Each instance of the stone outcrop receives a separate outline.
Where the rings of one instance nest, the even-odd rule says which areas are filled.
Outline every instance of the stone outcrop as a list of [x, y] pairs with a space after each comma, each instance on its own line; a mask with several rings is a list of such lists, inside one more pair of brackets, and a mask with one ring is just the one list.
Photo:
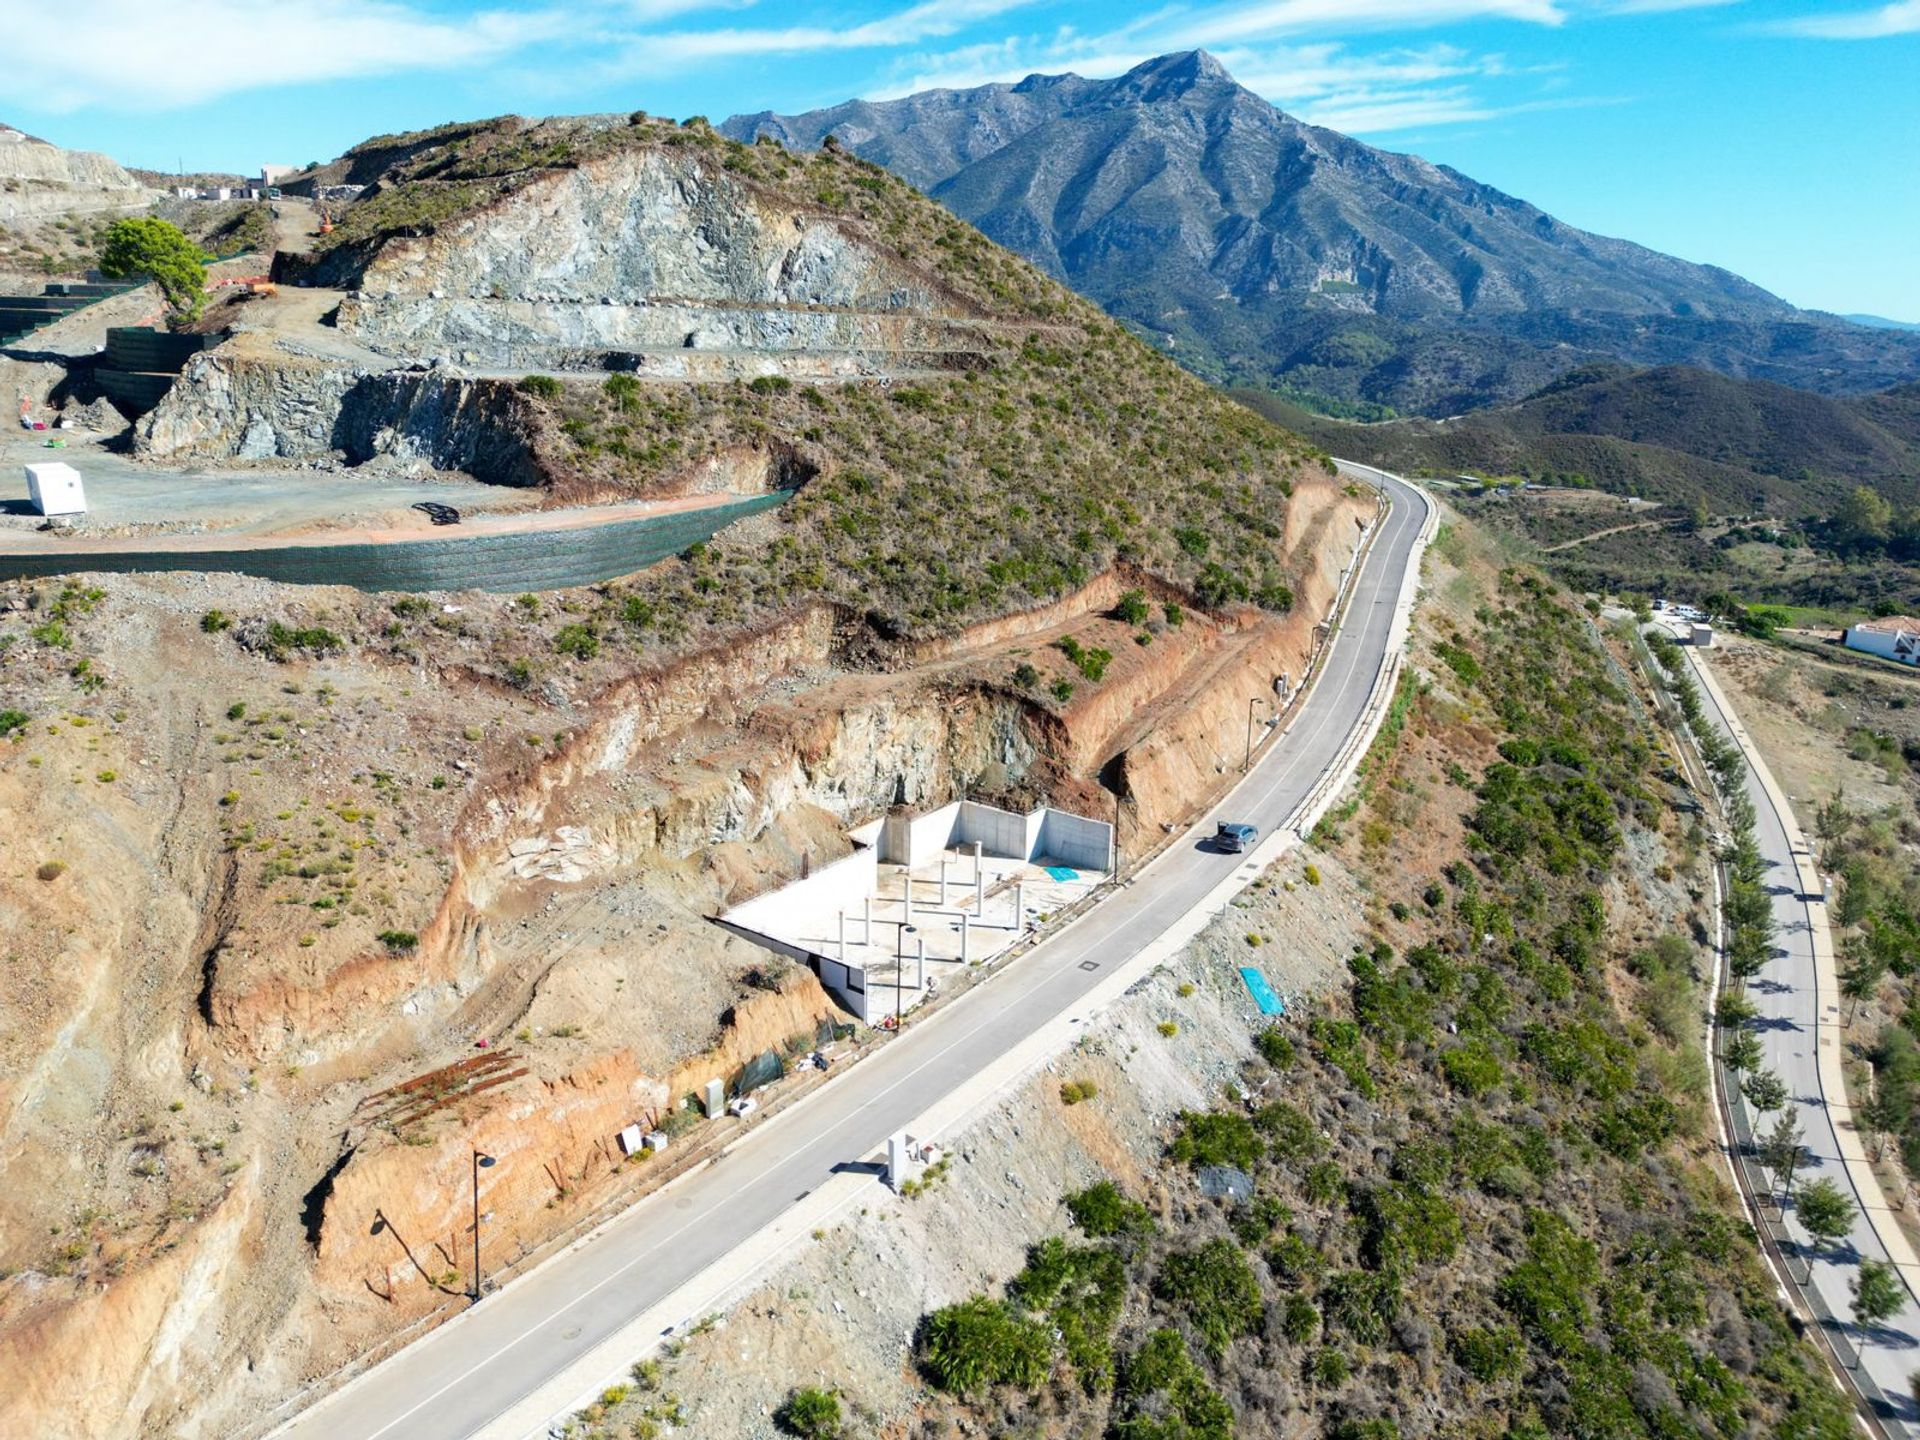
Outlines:
[[338, 457], [353, 465], [379, 457], [425, 461], [438, 469], [463, 471], [490, 483], [533, 487], [549, 478], [530, 444], [531, 422], [526, 405], [509, 384], [418, 367], [384, 370], [286, 354], [260, 344], [258, 336], [244, 336], [194, 358], [166, 397], [135, 426], [135, 446], [143, 457], [175, 463], [209, 459], [306, 460]]
[[159, 193], [141, 184], [111, 158], [92, 152], [66, 150], [0, 125], [0, 225], [62, 214], [125, 211], [146, 207]]
[[389, 239], [366, 264], [338, 315], [340, 329], [385, 353], [417, 359], [443, 356], [470, 367], [579, 368], [594, 364], [678, 375], [699, 367], [685, 352], [740, 352], [765, 371], [794, 354], [925, 358], [982, 349], [992, 332], [936, 284], [828, 217], [781, 204], [734, 178], [711, 158], [691, 151], [648, 148], [619, 152], [547, 175], [425, 237]]

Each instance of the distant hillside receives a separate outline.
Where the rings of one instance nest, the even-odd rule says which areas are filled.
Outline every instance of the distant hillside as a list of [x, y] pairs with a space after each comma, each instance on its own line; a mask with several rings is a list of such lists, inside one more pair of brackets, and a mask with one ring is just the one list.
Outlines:
[[1841, 317], [1854, 324], [1870, 327], [1912, 332], [1920, 332], [1920, 323], [1896, 320], [1880, 316], [1864, 314], [1849, 314]]
[[153, 192], [111, 159], [93, 152], [66, 150], [8, 126], [0, 125], [0, 225], [18, 224], [47, 217], [129, 210], [144, 207], [153, 197]]
[[1528, 476], [1689, 503], [1699, 496], [1715, 511], [1732, 512], [1761, 507], [1789, 514], [1829, 513], [1856, 484], [1871, 484], [1895, 501], [1920, 501], [1920, 385], [1906, 385], [1875, 395], [1837, 398], [1675, 366], [1636, 370], [1617, 365], [1576, 370], [1522, 402], [1445, 421], [1412, 420], [1362, 426], [1318, 417], [1275, 396], [1236, 390], [1236, 398], [1339, 455], [1422, 473]]
[[828, 136], [895, 171], [974, 224], [1137, 326], [1198, 374], [1438, 415], [1525, 396], [1567, 370], [1601, 355], [1645, 365], [1682, 363], [1834, 393], [1875, 389], [1920, 375], [1920, 336], [1858, 326], [1796, 308], [1730, 272], [1571, 228], [1532, 206], [1441, 165], [1380, 150], [1289, 116], [1235, 82], [1211, 55], [1192, 52], [1155, 59], [1112, 81], [1061, 75], [875, 103], [857, 101], [799, 116], [741, 115], [721, 127], [738, 139], [768, 135], [799, 149], [817, 148]]

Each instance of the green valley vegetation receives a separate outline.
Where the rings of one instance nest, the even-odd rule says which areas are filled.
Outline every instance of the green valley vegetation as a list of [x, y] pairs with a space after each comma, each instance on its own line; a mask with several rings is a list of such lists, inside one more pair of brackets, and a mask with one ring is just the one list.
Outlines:
[[1444, 422], [1414, 419], [1363, 426], [1344, 424], [1262, 391], [1234, 391], [1240, 401], [1337, 454], [1461, 486], [1461, 507], [1479, 521], [1520, 536], [1545, 551], [1542, 561], [1575, 588], [1669, 595], [1706, 604], [1718, 614], [1737, 613], [1725, 602], [1798, 607], [1834, 621], [1920, 609], [1920, 384], [1908, 383], [1874, 394], [1833, 397], [1676, 366], [1647, 370], [1602, 363], [1577, 369], [1515, 405], [1472, 412]]
[[1920, 1012], [1910, 996], [1920, 969], [1920, 874], [1909, 853], [1913, 816], [1892, 809], [1863, 815], [1836, 795], [1820, 806], [1814, 826], [1824, 867], [1838, 879], [1837, 894], [1829, 912], [1837, 946], [1845, 1020], [1850, 1024], [1861, 1007], [1885, 1003], [1892, 1017], [1875, 1032], [1853, 1036], [1854, 1047], [1864, 1051], [1871, 1066], [1871, 1083], [1854, 1112], [1874, 1151], [1891, 1139], [1907, 1172], [1920, 1171]]
[[[1736, 1203], [1697, 1143], [1711, 1128], [1699, 1033], [1710, 955], [1681, 932], [1633, 953], [1618, 938], [1649, 923], [1683, 926], [1646, 872], [1655, 853], [1696, 870], [1708, 851], [1702, 828], [1660, 802], [1657, 738], [1568, 597], [1532, 571], [1506, 570], [1482, 597], [1471, 629], [1446, 628], [1445, 643], [1476, 663], [1445, 665], [1411, 703], [1398, 753], [1381, 757], [1386, 793], [1451, 791], [1459, 800], [1423, 812], [1449, 839], [1431, 875], [1367, 865], [1358, 835], [1338, 851], [1367, 873], [1378, 937], [1349, 957], [1350, 982], [1327, 1010], [1262, 1035], [1240, 1077], [1246, 1096], [1177, 1117], [1143, 1203], [1108, 1181], [1064, 1198], [1072, 1230], [1035, 1244], [1017, 1277], [924, 1317], [914, 1356], [946, 1410], [934, 1431], [1221, 1440], [1240, 1432], [1342, 1435], [1847, 1437], [1851, 1413], [1777, 1302]], [[1251, 1200], [1207, 1199], [1198, 1181], [1219, 1166], [1242, 1172], [1254, 1185]], [[1374, 805], [1386, 824], [1405, 825], [1410, 810]]]
[[1832, 515], [1859, 484], [1878, 485], [1897, 506], [1920, 498], [1920, 384], [1908, 383], [1873, 394], [1837, 397], [1680, 366], [1640, 369], [1602, 362], [1575, 369], [1512, 405], [1474, 411], [1443, 422], [1418, 418], [1358, 427], [1318, 415], [1283, 398], [1249, 390], [1235, 391], [1235, 398], [1345, 457], [1425, 476], [1509, 476], [1667, 502], [1684, 511], [1698, 499], [1715, 515], [1767, 514], [1782, 518]]

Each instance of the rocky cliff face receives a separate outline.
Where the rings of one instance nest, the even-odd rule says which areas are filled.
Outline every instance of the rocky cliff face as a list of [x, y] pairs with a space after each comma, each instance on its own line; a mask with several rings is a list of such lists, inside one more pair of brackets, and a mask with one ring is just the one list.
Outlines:
[[929, 278], [823, 216], [768, 201], [698, 154], [684, 149], [624, 151], [550, 174], [425, 238], [391, 240], [365, 268], [339, 316], [341, 329], [396, 355], [451, 354], [463, 364], [540, 366], [589, 354], [667, 350], [896, 352], [968, 348], [972, 316]]
[[158, 195], [105, 156], [91, 152], [66, 150], [0, 125], [0, 225], [60, 214], [128, 210], [144, 207]]
[[162, 401], [135, 424], [135, 448], [144, 458], [173, 463], [218, 459], [302, 461], [338, 457], [353, 466], [378, 457], [425, 461], [438, 469], [462, 471], [495, 485], [536, 486], [552, 480], [548, 468], [534, 451], [535, 421], [525, 400], [510, 384], [419, 368], [383, 369], [288, 354], [247, 336], [196, 356]]

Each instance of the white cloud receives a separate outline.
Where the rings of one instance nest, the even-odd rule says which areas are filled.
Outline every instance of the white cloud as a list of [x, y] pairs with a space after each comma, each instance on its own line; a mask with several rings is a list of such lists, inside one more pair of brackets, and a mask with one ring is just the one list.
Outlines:
[[1771, 26], [1776, 32], [1814, 38], [1841, 39], [1872, 39], [1920, 33], [1920, 0], [1895, 0], [1877, 8], [1803, 17]]
[[0, 22], [11, 56], [7, 100], [38, 111], [68, 111], [90, 104], [173, 107], [263, 87], [473, 65], [564, 34], [567, 17], [554, 11], [485, 10], [453, 21], [384, 0], [282, 0], [270, 6], [243, 0], [198, 0], [189, 7], [134, 0], [83, 0], [53, 5], [40, 0], [2, 0]]
[[730, 28], [663, 32], [632, 37], [603, 69], [614, 74], [658, 73], [691, 63], [734, 57], [890, 48], [950, 35], [969, 26], [1031, 3], [1035, 0], [924, 0], [892, 15], [841, 28], [812, 25], [777, 28]]
[[1218, 45], [1242, 39], [1328, 29], [1426, 28], [1472, 20], [1501, 19], [1553, 26], [1563, 23], [1567, 13], [1553, 0], [1262, 0], [1254, 4], [1221, 7], [1195, 15], [1188, 28], [1207, 35], [1207, 43]]

